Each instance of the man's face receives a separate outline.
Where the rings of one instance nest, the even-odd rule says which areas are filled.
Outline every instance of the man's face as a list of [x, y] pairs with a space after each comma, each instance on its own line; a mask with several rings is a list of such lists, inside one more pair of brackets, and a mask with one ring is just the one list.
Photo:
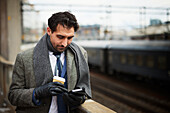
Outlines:
[[57, 28], [56, 26], [56, 31], [53, 32], [53, 34], [51, 30], [48, 26], [47, 28], [47, 32], [50, 37], [50, 40], [54, 48], [59, 52], [63, 52], [72, 41], [74, 36], [74, 29], [73, 27], [69, 29], [66, 28], [68, 27], [63, 27], [62, 25], [58, 24]]

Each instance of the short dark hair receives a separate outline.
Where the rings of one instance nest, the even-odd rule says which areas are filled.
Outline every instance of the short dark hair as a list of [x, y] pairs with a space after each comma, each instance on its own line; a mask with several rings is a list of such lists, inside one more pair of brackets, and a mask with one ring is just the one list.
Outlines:
[[75, 16], [69, 12], [65, 11], [66, 12], [62, 12], [54, 13], [48, 20], [48, 25], [52, 31], [52, 34], [55, 30], [56, 32], [56, 28], [58, 24], [60, 24], [64, 26], [62, 27], [67, 27], [69, 29], [73, 27], [74, 27], [74, 31], [76, 32], [78, 30], [79, 26], [77, 22], [77, 20]]

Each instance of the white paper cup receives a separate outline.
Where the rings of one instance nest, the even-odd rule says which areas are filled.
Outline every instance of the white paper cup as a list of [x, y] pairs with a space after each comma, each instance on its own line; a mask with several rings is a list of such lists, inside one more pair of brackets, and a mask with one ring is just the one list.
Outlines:
[[56, 76], [53, 77], [53, 82], [59, 82], [63, 84], [65, 83], [65, 78], [60, 77]]

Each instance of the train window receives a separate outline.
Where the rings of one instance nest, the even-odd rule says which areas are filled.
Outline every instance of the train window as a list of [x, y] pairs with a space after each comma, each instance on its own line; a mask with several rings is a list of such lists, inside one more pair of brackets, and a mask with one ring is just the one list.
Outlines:
[[[98, 51], [101, 53], [98, 55], [101, 55], [97, 57], [101, 57], [101, 59], [104, 59], [104, 54], [103, 50]], [[96, 54], [97, 56], [97, 52], [96, 50]]]
[[113, 58], [114, 62], [117, 62], [118, 63], [120, 58], [120, 54], [118, 53], [114, 53]]
[[152, 56], [147, 56], [147, 67], [152, 68], [154, 67], [154, 57]]
[[124, 54], [120, 54], [120, 61], [123, 65], [124, 64], [127, 62], [126, 59], [126, 55]]
[[88, 50], [88, 55], [90, 56], [94, 56], [94, 58], [97, 54], [97, 51], [92, 50]]
[[136, 62], [138, 66], [143, 66], [143, 57], [141, 55], [137, 55], [139, 56], [136, 56]]
[[131, 54], [129, 54], [128, 57], [128, 63], [132, 65], [134, 64], [134, 60], [135, 60], [133, 55]]
[[166, 56], [158, 56], [158, 68], [161, 69], [166, 69], [167, 63], [167, 61]]
[[115, 54], [114, 55], [114, 52], [112, 56], [112, 51], [109, 51], [109, 57], [108, 55], [109, 59], [109, 62], [112, 63], [113, 62], [113, 58]]

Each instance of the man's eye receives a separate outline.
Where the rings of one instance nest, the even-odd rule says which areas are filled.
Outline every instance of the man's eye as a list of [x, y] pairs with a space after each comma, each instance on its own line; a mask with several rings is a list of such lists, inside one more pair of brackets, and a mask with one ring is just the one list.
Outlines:
[[68, 37], [68, 39], [72, 39], [74, 37]]
[[64, 36], [57, 35], [58, 38], [62, 39], [63, 37]]

